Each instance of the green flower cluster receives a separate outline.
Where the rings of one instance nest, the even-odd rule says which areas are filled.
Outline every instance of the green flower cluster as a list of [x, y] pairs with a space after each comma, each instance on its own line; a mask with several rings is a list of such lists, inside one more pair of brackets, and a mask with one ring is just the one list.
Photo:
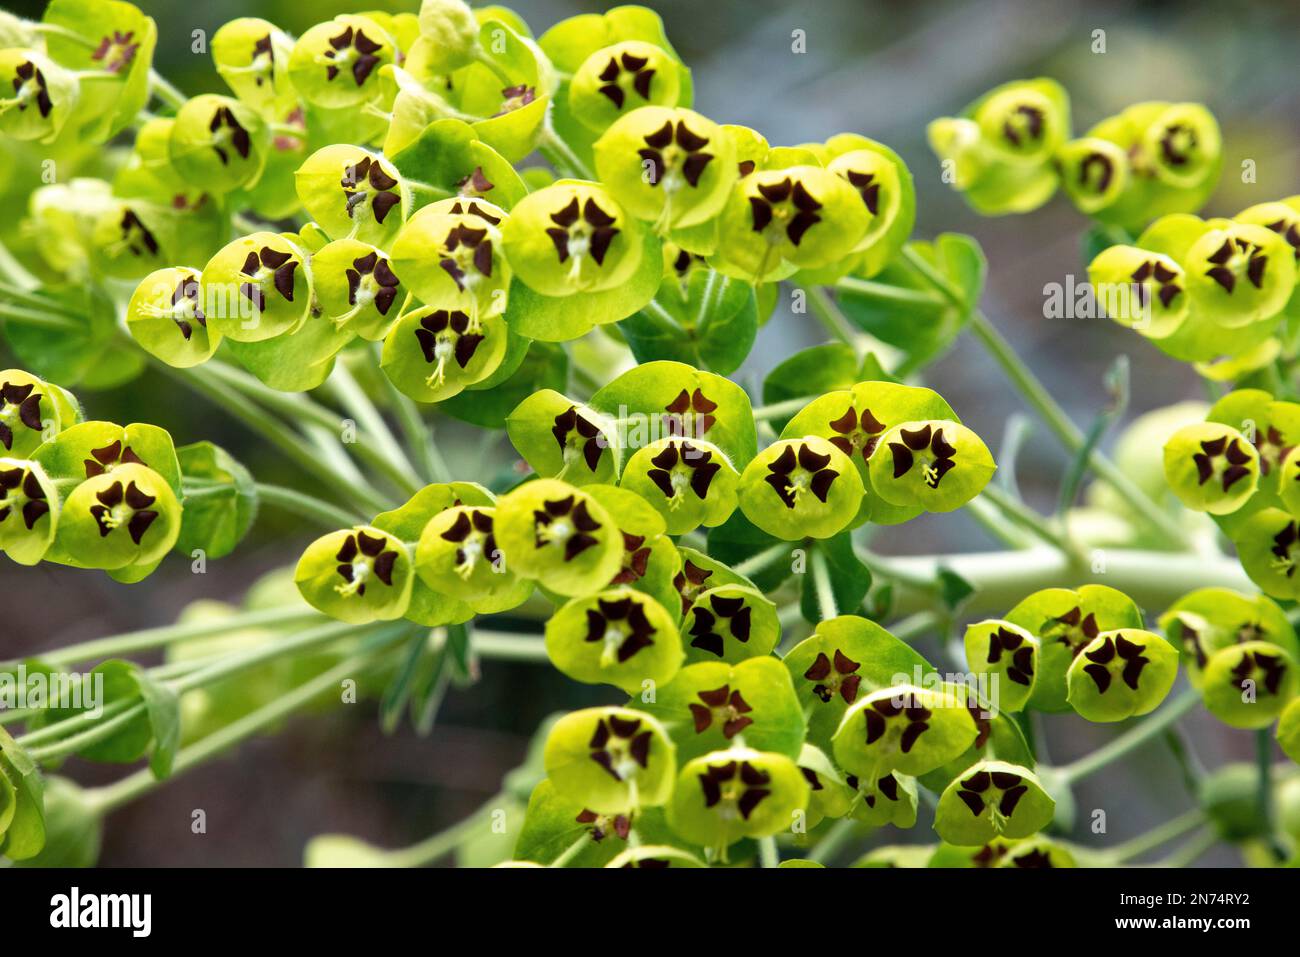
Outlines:
[[1168, 214], [1195, 212], [1208, 199], [1218, 181], [1222, 163], [1222, 145], [1217, 121], [1202, 105], [1187, 103], [1147, 102], [1135, 104], [1097, 124], [1082, 137], [1072, 138], [1069, 94], [1054, 80], [1042, 78], [1004, 83], [967, 106], [958, 117], [937, 118], [927, 128], [931, 147], [945, 165], [945, 180], [959, 190], [974, 209], [985, 216], [1029, 212], [1045, 204], [1061, 186], [1079, 211], [1108, 226], [1139, 231], [1153, 218]]
[[0, 480], [0, 550], [20, 564], [33, 565], [44, 560], [75, 567], [104, 569], [121, 582], [135, 582], [149, 575], [179, 540], [182, 515], [181, 468], [170, 436], [165, 430], [137, 422], [123, 427], [107, 421], [82, 421], [81, 407], [68, 391], [16, 369], [0, 371]]

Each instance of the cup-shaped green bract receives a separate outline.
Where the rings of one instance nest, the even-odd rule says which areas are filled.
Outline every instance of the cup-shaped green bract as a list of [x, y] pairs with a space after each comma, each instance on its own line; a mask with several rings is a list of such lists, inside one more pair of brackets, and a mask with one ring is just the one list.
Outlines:
[[1051, 823], [1055, 809], [1055, 803], [1030, 769], [998, 760], [979, 761], [951, 782], [941, 795], [935, 816], [934, 828], [943, 840], [950, 844], [961, 846], [982, 846], [997, 838], [1025, 838]]
[[855, 188], [871, 218], [866, 232], [855, 248], [861, 255], [854, 272], [867, 277], [877, 274], [898, 252], [911, 234], [916, 218], [916, 197], [912, 174], [898, 154], [886, 145], [858, 134], [842, 133], [831, 137], [825, 144], [826, 158], [825, 165]]
[[629, 112], [608, 128], [594, 146], [596, 169], [602, 181], [632, 216], [655, 223], [658, 231], [695, 226], [712, 219], [721, 211], [739, 174], [731, 141], [717, 124], [692, 110], [647, 106]]
[[78, 416], [78, 409], [67, 392], [20, 369], [0, 370], [0, 454], [23, 459], [61, 430], [74, 424]]
[[682, 761], [722, 748], [743, 743], [762, 750], [798, 757], [804, 738], [804, 722], [788, 671], [772, 656], [746, 659], [734, 665], [719, 661], [690, 664], [680, 669], [672, 681], [656, 689], [651, 697], [642, 690], [640, 706], [662, 720], [675, 740]]
[[682, 565], [672, 581], [681, 602], [681, 611], [684, 616], [695, 600], [707, 590], [726, 584], [737, 584], [752, 588], [752, 581], [732, 571], [730, 567], [703, 553], [685, 546], [679, 546]]
[[412, 206], [410, 188], [388, 160], [359, 146], [337, 143], [318, 149], [308, 157], [295, 173], [295, 186], [300, 201], [310, 216], [334, 239], [350, 238], [380, 246], [387, 246], [401, 229]]
[[1222, 144], [1218, 125], [1212, 114], [1203, 106], [1193, 103], [1172, 104], [1160, 113], [1144, 132], [1142, 139], [1144, 157], [1150, 164], [1150, 169], [1161, 182], [1177, 189], [1194, 189], [1207, 180], [1217, 176], [1221, 160]]
[[343, 239], [330, 242], [311, 255], [312, 277], [317, 302], [324, 313], [336, 326], [350, 330], [370, 341], [381, 341], [396, 320], [408, 291], [395, 271], [389, 256], [383, 250], [360, 241]]
[[1083, 213], [1091, 215], [1115, 203], [1127, 188], [1131, 174], [1130, 162], [1124, 150], [1116, 144], [1102, 138], [1089, 136], [1070, 141], [1057, 150], [1056, 161], [1060, 167], [1062, 185], [1077, 208]]
[[541, 295], [555, 297], [614, 289], [630, 280], [641, 262], [644, 226], [630, 215], [603, 185], [575, 180], [562, 180], [527, 195], [515, 205], [502, 229], [508, 261], [519, 279]]
[[612, 684], [630, 694], [639, 694], [648, 687], [662, 686], [670, 682], [681, 666], [683, 655], [676, 622], [672, 615], [650, 596], [626, 586], [618, 586], [586, 597], [573, 599], [556, 611], [546, 624], [545, 642], [548, 655], [557, 669], [577, 681], [592, 684]]
[[239, 17], [224, 23], [211, 37], [210, 48], [216, 69], [239, 99], [260, 112], [272, 111], [284, 105], [296, 102], [296, 93], [289, 81], [287, 70], [293, 43], [293, 39], [267, 20], [253, 17]]
[[0, 50], [0, 83], [6, 99], [0, 101], [0, 133], [16, 140], [50, 142], [57, 137], [78, 106], [79, 84], [76, 75], [60, 66], [37, 50], [16, 47]]
[[618, 529], [623, 541], [623, 562], [610, 584], [631, 586], [650, 595], [662, 604], [673, 616], [677, 617], [681, 596], [675, 581], [684, 568], [682, 558], [672, 539], [666, 535], [666, 526], [661, 516], [638, 495], [612, 485], [596, 484], [584, 487], [608, 512]]
[[755, 588], [733, 584], [709, 589], [699, 594], [683, 619], [682, 636], [688, 660], [738, 662], [748, 658], [769, 656], [780, 637], [780, 627], [775, 604]]
[[1187, 318], [1192, 298], [1186, 293], [1187, 279], [1181, 266], [1170, 257], [1132, 246], [1118, 245], [1107, 248], [1094, 258], [1087, 269], [1097, 303], [1113, 321], [1152, 339], [1165, 338], [1177, 330]]
[[1040, 645], [1037, 638], [1025, 629], [1004, 620], [991, 619], [971, 624], [967, 627], [964, 638], [965, 653], [968, 666], [974, 674], [988, 675], [996, 682], [990, 692], [990, 703], [998, 711], [1019, 711], [1026, 705], [1032, 692], [1037, 671]]
[[608, 868], [649, 868], [654, 869], [677, 868], [702, 868], [708, 866], [698, 858], [688, 852], [670, 845], [642, 845], [637, 847], [630, 847], [619, 853], [604, 866]]
[[924, 658], [877, 623], [863, 617], [844, 615], [819, 623], [812, 635], [794, 647], [781, 661], [791, 674], [800, 704], [808, 718], [810, 742], [827, 749], [847, 710], [861, 698], [872, 692], [904, 680], [920, 681], [931, 668]]
[[306, 253], [298, 246], [276, 233], [256, 232], [231, 242], [215, 254], [204, 267], [200, 280], [205, 296], [208, 327], [222, 336], [238, 342], [259, 342], [299, 328], [307, 318], [312, 303], [313, 293], [310, 267]]
[[770, 535], [789, 541], [811, 538], [829, 538], [846, 528], [857, 518], [865, 491], [860, 475], [850, 459], [828, 440], [813, 436], [797, 439], [780, 440], [765, 449], [746, 466], [739, 483], [739, 505], [749, 521]]
[[504, 554], [497, 546], [494, 532], [495, 508], [481, 506], [457, 506], [442, 511], [429, 521], [422, 533], [415, 552], [416, 571], [422, 581], [435, 591], [465, 601], [472, 602], [507, 593], [517, 587], [518, 578], [507, 565]]
[[506, 557], [507, 567], [520, 576], [534, 579], [545, 588], [565, 596], [589, 595], [605, 587], [619, 571], [623, 563], [624, 544], [621, 533], [608, 511], [591, 495], [565, 482], [551, 479], [540, 479], [523, 484], [498, 500], [495, 522], [496, 540]]
[[358, 526], [325, 534], [309, 545], [299, 560], [293, 577], [302, 597], [313, 607], [332, 618], [356, 624], [401, 618], [410, 604], [415, 571], [410, 549], [399, 539], [373, 526]]
[[785, 278], [796, 270], [824, 267], [850, 254], [866, 235], [872, 217], [854, 185], [834, 172], [816, 166], [800, 165], [782, 169], [758, 170], [743, 178], [735, 185], [720, 218], [718, 251], [710, 261], [723, 273], [756, 282]]
[[1293, 196], [1280, 201], [1267, 202], [1254, 205], [1237, 214], [1233, 219], [1237, 222], [1263, 226], [1282, 237], [1300, 254], [1300, 196]]
[[1103, 632], [1081, 649], [1067, 671], [1068, 702], [1087, 721], [1112, 722], [1148, 713], [1160, 705], [1171, 689], [1177, 676], [1178, 652], [1166, 639], [1157, 634], [1135, 627]]
[[80, 566], [111, 570], [133, 565], [144, 565], [162, 559], [179, 537], [182, 507], [172, 487], [157, 471], [140, 464], [126, 463], [87, 478], [73, 489], [64, 501], [59, 520], [57, 543], [59, 551]]
[[170, 162], [177, 173], [190, 183], [200, 183], [211, 192], [224, 193], [252, 184], [260, 176], [267, 157], [269, 133], [264, 120], [250, 107], [233, 98], [212, 94], [202, 94], [187, 101], [178, 112], [170, 132], [168, 150]]
[[1295, 517], [1280, 508], [1263, 508], [1232, 529], [1231, 538], [1237, 550], [1237, 555], [1244, 571], [1261, 590], [1275, 599], [1300, 599], [1300, 576], [1297, 572], [1297, 564], [1300, 560], [1300, 534]]
[[424, 306], [405, 313], [389, 330], [384, 341], [380, 366], [396, 387], [407, 396], [421, 402], [438, 402], [456, 395], [469, 386], [485, 380], [499, 368], [507, 351], [508, 332], [503, 319], [496, 315], [481, 317], [477, 324], [464, 309], [439, 306]]
[[1289, 449], [1280, 464], [1277, 476], [1277, 493], [1283, 505], [1293, 514], [1300, 514], [1300, 452], [1295, 448]]
[[877, 780], [885, 771], [896, 770], [915, 776], [924, 774], [947, 763], [965, 752], [976, 739], [977, 729], [974, 720], [963, 702], [949, 692], [900, 683], [860, 697], [847, 711], [832, 740], [833, 753], [840, 768], [865, 780]]
[[170, 434], [166, 430], [145, 423], [133, 423], [124, 427], [112, 422], [92, 421], [75, 424], [66, 428], [38, 450], [35, 456], [47, 474], [56, 481], [72, 484], [113, 471], [126, 465], [143, 465], [160, 475], [179, 496], [181, 489], [180, 466]]
[[1159, 624], [1170, 641], [1183, 650], [1182, 662], [1192, 686], [1200, 689], [1202, 673], [1212, 655], [1225, 648], [1246, 642], [1264, 641], [1280, 647], [1289, 657], [1300, 657], [1300, 643], [1286, 614], [1275, 602], [1263, 595], [1248, 595], [1225, 588], [1211, 587], [1196, 590], [1185, 595], [1167, 609], [1159, 618]]
[[1216, 515], [1229, 514], [1238, 510], [1254, 493], [1260, 481], [1260, 462], [1258, 453], [1249, 440], [1234, 428], [1216, 423], [1208, 422], [1185, 426], [1173, 434], [1164, 446], [1164, 470], [1169, 487], [1188, 508]]
[[1054, 80], [1039, 79], [1008, 83], [986, 94], [971, 110], [972, 118], [979, 126], [983, 142], [999, 161], [1014, 165], [1036, 166], [1048, 163], [1069, 135], [1069, 102], [1064, 90]]
[[848, 784], [843, 775], [821, 748], [805, 743], [800, 752], [797, 763], [810, 788], [810, 799], [807, 811], [807, 825], [809, 829], [814, 828], [825, 818], [841, 818], [850, 811], [855, 797], [855, 789]]
[[681, 770], [668, 809], [668, 824], [684, 839], [704, 847], [725, 847], [745, 837], [768, 837], [789, 829], [797, 814], [808, 806], [810, 788], [795, 762], [785, 755], [739, 747], [711, 753], [688, 762]]
[[539, 475], [559, 478], [578, 486], [596, 483], [612, 483], [617, 480], [620, 452], [615, 424], [602, 414], [584, 404], [575, 403], [555, 390], [541, 389], [522, 401], [507, 417], [506, 429], [512, 444], [522, 457]]
[[637, 40], [627, 40], [599, 50], [589, 55], [575, 73], [569, 85], [568, 106], [573, 115], [594, 131], [604, 130], [621, 117], [641, 108], [649, 106], [673, 107], [678, 104], [681, 92], [681, 67], [669, 52], [654, 44]]
[[380, 68], [394, 62], [399, 54], [394, 39], [370, 17], [355, 15], [341, 15], [311, 27], [299, 37], [292, 49], [288, 66], [290, 80], [304, 100], [316, 106], [333, 109], [352, 108], [360, 115], [360, 105], [378, 98], [381, 92]]
[[892, 504], [875, 492], [871, 483], [869, 462], [879, 446], [880, 439], [890, 427], [900, 423], [934, 419], [959, 421], [948, 403], [933, 390], [883, 381], [868, 381], [855, 384], [852, 389], [829, 392], [813, 400], [791, 419], [780, 435], [784, 439], [813, 435], [825, 438], [853, 460], [867, 492], [861, 509], [867, 519], [878, 524], [895, 524], [916, 517], [923, 509], [919, 506], [900, 506]]
[[665, 804], [672, 793], [677, 771], [674, 745], [660, 722], [646, 713], [625, 708], [601, 707], [572, 712], [559, 719], [552, 727], [546, 741], [543, 759], [546, 773], [559, 793], [581, 803], [583, 807], [599, 814], [622, 814]]
[[1288, 302], [1295, 288], [1296, 270], [1294, 251], [1286, 240], [1266, 227], [1223, 220], [1212, 220], [1209, 229], [1194, 242], [1181, 262], [1187, 275], [1187, 286], [1196, 306], [1207, 318], [1224, 327], [1237, 328], [1266, 320], [1278, 314]]
[[1300, 676], [1296, 659], [1278, 645], [1265, 641], [1248, 641], [1223, 648], [1210, 655], [1202, 671], [1200, 688], [1207, 710], [1228, 725], [1239, 728], [1262, 728], [1272, 723], [1300, 690]]
[[1293, 761], [1300, 765], [1300, 697], [1295, 697], [1284, 709], [1279, 720], [1276, 734], [1279, 745], [1285, 754]]
[[919, 506], [931, 512], [948, 512], [965, 505], [986, 486], [997, 467], [988, 449], [976, 433], [957, 422], [942, 420], [902, 422], [887, 431], [880, 439], [868, 465], [872, 490], [889, 503], [900, 506]]
[[462, 212], [438, 211], [431, 207], [421, 208], [402, 228], [392, 246], [393, 263], [416, 294], [425, 302], [445, 304], [457, 303], [474, 318], [504, 313], [512, 271], [504, 253], [500, 225], [506, 214], [485, 202], [474, 203], [475, 213], [462, 206]]
[[0, 456], [0, 550], [21, 565], [34, 565], [44, 557], [55, 537], [59, 518], [60, 500], [55, 487], [37, 462]]
[[713, 527], [724, 523], [735, 510], [740, 476], [721, 449], [709, 442], [699, 440], [664, 438], [639, 448], [626, 462], [620, 486], [636, 493], [658, 510], [666, 522], [668, 534], [683, 534], [700, 526]]
[[1275, 400], [1272, 394], [1261, 389], [1234, 389], [1215, 402], [1206, 416], [1207, 421], [1224, 424], [1240, 431], [1248, 438], [1259, 454], [1261, 478], [1259, 490], [1262, 498], [1265, 492], [1281, 492], [1286, 480], [1270, 477], [1282, 467], [1283, 460], [1300, 441], [1300, 403]]
[[893, 825], [900, 828], [909, 828], [915, 825], [917, 817], [918, 789], [916, 778], [893, 771], [888, 771], [872, 782], [851, 774], [846, 777], [846, 784], [855, 794], [849, 818], [874, 827]]
[[145, 277], [136, 288], [126, 309], [127, 329], [138, 344], [152, 355], [173, 367], [186, 368], [203, 363], [213, 355], [222, 339], [215, 328], [209, 332], [205, 310], [206, 302], [199, 271], [184, 267], [158, 269]]

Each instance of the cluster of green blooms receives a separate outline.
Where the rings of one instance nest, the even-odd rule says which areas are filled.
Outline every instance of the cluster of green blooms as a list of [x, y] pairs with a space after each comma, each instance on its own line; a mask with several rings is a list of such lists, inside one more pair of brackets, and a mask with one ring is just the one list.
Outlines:
[[980, 97], [957, 116], [934, 119], [927, 130], [931, 147], [945, 164], [946, 178], [981, 215], [1029, 212], [1045, 204], [1061, 185], [1079, 211], [1106, 225], [1138, 231], [1157, 216], [1194, 212], [1211, 196], [1222, 167], [1222, 145], [1217, 121], [1201, 104], [1144, 101], [1098, 123], [1081, 138], [1072, 138], [1069, 94], [1053, 79], [1041, 78], [1006, 83]]
[[33, 565], [44, 560], [75, 567], [103, 569], [121, 582], [135, 582], [150, 574], [179, 540], [182, 515], [181, 467], [171, 437], [165, 430], [141, 422], [124, 426], [102, 421], [82, 421], [82, 409], [70, 392], [18, 369], [0, 370], [0, 484], [0, 550], [20, 564]]

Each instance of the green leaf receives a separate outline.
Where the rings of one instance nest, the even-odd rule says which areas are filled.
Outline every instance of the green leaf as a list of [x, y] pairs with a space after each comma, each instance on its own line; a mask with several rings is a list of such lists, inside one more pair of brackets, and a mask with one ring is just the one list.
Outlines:
[[16, 861], [33, 857], [41, 851], [46, 840], [46, 824], [41, 775], [30, 757], [4, 729], [0, 727], [0, 781], [0, 790], [11, 796], [12, 804], [11, 814], [3, 808], [5, 797], [0, 794], [0, 822], [8, 817], [7, 827], [0, 824], [0, 855]]
[[88, 285], [51, 291], [59, 307], [73, 315], [66, 317], [67, 326], [47, 326], [24, 322], [5, 322], [5, 336], [24, 369], [66, 387], [82, 385], [94, 388], [110, 388], [132, 380], [144, 369], [145, 355], [135, 344], [117, 335], [116, 307], [108, 297]]
[[[860, 607], [872, 583], [872, 575], [854, 552], [851, 533], [847, 531], [821, 541], [815, 546], [826, 560], [837, 610], [842, 614], [857, 614]], [[822, 618], [814, 577], [810, 569], [802, 577], [800, 602], [801, 612], [806, 620], [815, 624]]]
[[975, 591], [975, 587], [957, 573], [945, 567], [940, 567], [938, 575], [938, 581], [941, 600], [949, 610], [956, 610], [965, 599]]
[[162, 780], [170, 776], [180, 739], [181, 723], [179, 696], [168, 686], [149, 677], [144, 671], [137, 669], [134, 673], [134, 678], [147, 710], [148, 720], [153, 732], [153, 741], [149, 762], [151, 771], [156, 779]]
[[257, 513], [258, 501], [255, 483], [250, 473], [237, 461], [220, 447], [205, 441], [181, 447], [177, 451], [182, 473], [182, 484], [184, 489], [182, 526], [176, 549], [183, 554], [192, 554], [195, 549], [202, 549], [209, 559], [221, 558], [233, 551], [252, 526]]
[[[811, 347], [797, 352], [774, 367], [763, 380], [762, 401], [769, 405], [798, 398], [818, 396], [827, 392], [849, 389], [860, 380], [857, 354], [850, 345], [840, 342], [832, 342]], [[773, 420], [773, 428], [779, 433], [792, 416], [786, 416], [779, 420]]]
[[668, 358], [706, 368], [721, 374], [729, 374], [739, 367], [752, 349], [758, 326], [758, 309], [753, 287], [743, 281], [723, 276], [712, 269], [694, 269], [684, 291], [672, 277], [662, 285], [653, 303], [622, 322], [620, 328], [639, 363]]

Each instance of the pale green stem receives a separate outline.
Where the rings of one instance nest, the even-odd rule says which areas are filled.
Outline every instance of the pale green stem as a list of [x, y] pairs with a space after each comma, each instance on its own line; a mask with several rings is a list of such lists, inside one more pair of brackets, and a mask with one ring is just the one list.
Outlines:
[[806, 856], [809, 861], [825, 864], [835, 858], [846, 844], [855, 836], [856, 829], [855, 822], [848, 818], [843, 818], [835, 822]]
[[[344, 407], [351, 410], [364, 430], [369, 434], [369, 442], [375, 445], [374, 451], [378, 457], [374, 464], [407, 495], [412, 495], [422, 487], [415, 477], [416, 469], [404, 452], [376, 407], [343, 363], [337, 363], [326, 386], [333, 389]], [[365, 457], [367, 440], [362, 439], [357, 453]]]
[[184, 94], [155, 70], [151, 69], [149, 73], [149, 82], [152, 93], [165, 104], [178, 111], [186, 104], [187, 98]]
[[549, 866], [555, 868], [562, 868], [567, 866], [587, 845], [591, 840], [590, 832], [584, 830], [583, 834], [576, 840], [563, 852], [552, 861]]
[[259, 504], [275, 507], [295, 515], [318, 522], [323, 527], [329, 529], [348, 528], [366, 520], [357, 513], [349, 512], [332, 504], [289, 488], [262, 483], [256, 485]]
[[825, 289], [819, 286], [796, 286], [804, 291], [808, 303], [816, 317], [832, 336], [854, 348], [855, 352], [859, 351], [859, 342], [862, 336], [848, 321]]
[[1066, 552], [1075, 552], [1073, 544], [1068, 541], [1062, 531], [1027, 505], [1012, 496], [995, 484], [991, 483], [980, 492], [980, 497], [988, 502], [1011, 521], [1030, 532], [1044, 543]]
[[750, 577], [779, 561], [788, 560], [790, 556], [792, 546], [788, 543], [782, 542], [753, 555], [730, 567], [735, 573], [745, 577]]
[[1206, 821], [1206, 814], [1199, 808], [1193, 808], [1133, 838], [1115, 846], [1108, 851], [1115, 861], [1122, 863], [1130, 861], [1194, 829]]
[[753, 411], [753, 418], [757, 421], [764, 421], [796, 414], [816, 398], [815, 396], [806, 396], [781, 401], [767, 405], [757, 406]]
[[539, 150], [562, 174], [585, 180], [594, 180], [594, 175], [566, 142], [556, 132], [551, 120], [550, 112], [553, 107], [548, 106], [547, 115], [542, 127]]
[[1183, 868], [1191, 865], [1220, 841], [1217, 832], [1212, 828], [1208, 828], [1187, 842], [1184, 846], [1167, 857], [1157, 862], [1153, 866], [1159, 868]]
[[775, 836], [767, 836], [759, 840], [760, 865], [765, 868], [772, 868], [779, 867], [780, 861], [780, 855]]
[[1189, 712], [1201, 700], [1198, 691], [1189, 688], [1157, 711], [1126, 732], [1086, 756], [1057, 769], [1060, 778], [1067, 784], [1071, 785], [1121, 759], [1160, 736], [1165, 729]]
[[445, 829], [411, 846], [384, 853], [384, 865], [399, 868], [414, 868], [426, 866], [454, 851], [475, 828], [484, 826], [484, 816], [501, 802], [502, 795], [498, 795], [467, 817]]
[[909, 304], [942, 305], [945, 299], [929, 291], [912, 289], [846, 276], [836, 282], [836, 288], [846, 291], [859, 293], [876, 300]]
[[819, 549], [813, 549], [811, 556], [811, 565], [820, 616], [823, 621], [839, 616], [839, 612], [837, 608], [829, 570], [825, 557]]
[[472, 633], [471, 643], [475, 652], [485, 658], [507, 661], [530, 662], [545, 662], [549, 660], [544, 643], [541, 637], [502, 632], [489, 631], [475, 628]]

